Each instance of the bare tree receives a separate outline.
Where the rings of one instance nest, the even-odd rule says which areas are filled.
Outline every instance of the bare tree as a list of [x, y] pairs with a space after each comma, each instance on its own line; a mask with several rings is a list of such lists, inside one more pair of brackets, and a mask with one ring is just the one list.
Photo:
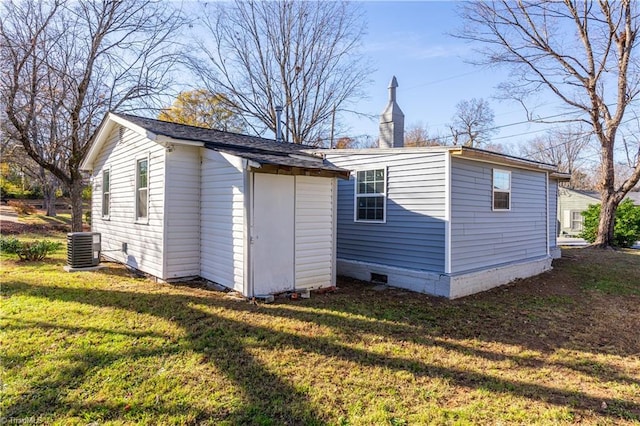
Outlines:
[[485, 63], [510, 65], [514, 79], [504, 86], [506, 94], [525, 103], [529, 95], [543, 90], [552, 94], [569, 108], [565, 121], [581, 121], [588, 124], [599, 144], [601, 169], [598, 185], [602, 201], [598, 232], [594, 245], [602, 248], [612, 246], [615, 214], [618, 205], [640, 179], [639, 144], [632, 150], [634, 160], [633, 173], [619, 185], [615, 183], [615, 152], [617, 136], [633, 123], [637, 127], [637, 119], [625, 120], [629, 113], [635, 115], [640, 87], [640, 67], [637, 38], [639, 26], [638, 3], [631, 0], [609, 1], [518, 1], [501, 0], [490, 2], [478, 2], [466, 4], [463, 10], [465, 29], [459, 36], [482, 43]]
[[72, 205], [72, 231], [82, 230], [82, 196], [83, 182], [80, 165], [89, 148], [91, 138], [101, 119], [107, 111], [129, 108], [143, 100], [148, 101], [166, 87], [168, 70], [176, 59], [167, 49], [171, 47], [169, 37], [173, 35], [182, 21], [177, 11], [164, 2], [155, 0], [83, 1], [59, 0], [7, 0], [0, 7], [0, 65], [6, 74], [0, 81], [0, 88], [7, 120], [9, 137], [19, 142], [29, 156], [58, 179], [68, 188]]
[[520, 155], [534, 160], [557, 165], [560, 172], [571, 173], [571, 180], [568, 184], [568, 188], [579, 189], [591, 189], [592, 181], [588, 176], [586, 168], [592, 142], [592, 133], [581, 126], [568, 126], [557, 130], [553, 130], [542, 136], [536, 138], [521, 146]]
[[432, 137], [429, 133], [427, 126], [420, 123], [417, 123], [408, 128], [405, 132], [405, 136], [404, 147], [419, 147], [438, 146], [443, 144], [436, 138]]
[[378, 148], [379, 144], [378, 139], [371, 135], [363, 134], [358, 136], [354, 137], [355, 143], [354, 141], [353, 148], [360, 149], [367, 149]]
[[56, 208], [57, 191], [60, 187], [60, 182], [56, 177], [37, 163], [30, 157], [26, 153], [23, 146], [15, 141], [7, 139], [0, 142], [0, 155], [3, 163], [7, 163], [20, 170], [23, 176], [28, 177], [31, 181], [36, 182], [38, 187], [41, 189], [43, 197], [43, 206], [47, 216], [55, 217], [57, 213]]
[[266, 129], [276, 132], [276, 106], [282, 105], [284, 109], [285, 139], [295, 143], [321, 143], [329, 133], [332, 114], [344, 112], [348, 108], [350, 101], [358, 97], [370, 71], [358, 51], [363, 33], [363, 23], [355, 5], [341, 1], [332, 2], [287, 0], [269, 1], [238, 1], [231, 3], [204, 4], [202, 22], [206, 40], [198, 42], [201, 55], [190, 60], [191, 67], [201, 78], [209, 91], [225, 93], [232, 107], [252, 119], [254, 132], [261, 133]]
[[494, 114], [487, 101], [481, 98], [479, 99], [473, 98], [469, 100], [463, 100], [456, 104], [456, 112], [449, 127], [454, 145], [463, 145], [471, 147], [479, 147], [484, 144], [488, 143], [492, 135], [496, 133], [494, 126]]

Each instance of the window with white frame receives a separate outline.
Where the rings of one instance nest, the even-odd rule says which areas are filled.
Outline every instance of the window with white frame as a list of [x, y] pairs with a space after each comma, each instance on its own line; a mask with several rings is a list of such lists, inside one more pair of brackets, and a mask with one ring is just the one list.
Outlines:
[[136, 171], [136, 220], [144, 220], [148, 218], [148, 158], [137, 160]]
[[493, 210], [501, 211], [502, 210], [510, 210], [511, 206], [511, 172], [497, 169], [493, 169]]
[[355, 192], [355, 221], [378, 222], [385, 222], [386, 200], [386, 169], [379, 169], [360, 171], [356, 171]]
[[584, 219], [581, 213], [582, 212], [575, 210], [577, 211], [571, 211], [571, 221], [570, 225], [572, 231], [582, 231], [583, 227], [583, 221]]
[[102, 176], [102, 215], [104, 218], [108, 218], [110, 214], [110, 169], [104, 169]]

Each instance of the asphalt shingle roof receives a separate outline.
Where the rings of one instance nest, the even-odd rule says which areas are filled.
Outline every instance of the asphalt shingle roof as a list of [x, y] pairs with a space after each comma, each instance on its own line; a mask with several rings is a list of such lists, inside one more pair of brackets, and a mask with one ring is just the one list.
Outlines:
[[141, 127], [157, 135], [161, 135], [180, 140], [202, 142], [206, 148], [212, 149], [245, 158], [263, 164], [293, 167], [315, 170], [322, 170], [344, 174], [349, 171], [333, 165], [317, 155], [311, 154], [308, 150], [318, 151], [318, 148], [306, 145], [281, 142], [264, 138], [168, 122], [121, 113], [117, 113], [116, 115]]

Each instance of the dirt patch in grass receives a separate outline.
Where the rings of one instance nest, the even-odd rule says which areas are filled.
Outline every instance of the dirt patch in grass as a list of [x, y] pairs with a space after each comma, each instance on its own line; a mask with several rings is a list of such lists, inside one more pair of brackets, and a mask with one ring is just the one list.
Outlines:
[[57, 234], [61, 232], [70, 232], [70, 226], [63, 224], [38, 224], [4, 221], [0, 221], [0, 234], [7, 235], [30, 234], [42, 234], [43, 236], [47, 236]]
[[334, 424], [338, 425], [409, 424], [635, 424], [640, 421], [640, 272], [639, 252], [603, 252], [571, 248], [549, 273], [466, 298], [450, 301], [391, 288], [374, 292], [373, 284], [340, 278], [338, 291], [296, 301], [277, 299], [275, 304], [257, 305], [225, 298], [226, 294], [193, 287], [167, 285], [129, 276], [122, 267], [114, 265], [100, 272], [69, 274], [61, 272], [63, 260], [26, 264], [4, 258], [1, 274], [3, 312], [2, 325], [4, 384], [0, 407], [6, 419], [33, 416], [49, 423], [226, 424]]

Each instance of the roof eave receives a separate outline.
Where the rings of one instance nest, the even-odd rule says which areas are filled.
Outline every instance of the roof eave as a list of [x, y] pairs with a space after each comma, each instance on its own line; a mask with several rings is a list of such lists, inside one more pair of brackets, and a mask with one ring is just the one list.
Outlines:
[[84, 159], [80, 165], [80, 171], [89, 171], [93, 169], [93, 163], [105, 138], [112, 130], [114, 123], [112, 119], [113, 114], [110, 111], [105, 117], [91, 140], [89, 149]]
[[275, 174], [283, 175], [304, 176], [324, 177], [333, 178], [339, 178], [347, 180], [350, 178], [350, 170], [339, 170], [320, 168], [315, 168], [299, 166], [294, 166], [270, 163], [258, 163], [258, 167], [250, 165], [249, 170], [256, 173]]
[[569, 182], [571, 179], [571, 174], [567, 173], [557, 172], [553, 172], [548, 176], [553, 179], [557, 180], [560, 182]]
[[200, 147], [204, 146], [204, 142], [179, 139], [164, 135], [155, 133], [111, 112], [109, 112], [99, 127], [92, 142], [89, 150], [85, 158], [81, 164], [81, 170], [88, 171], [93, 170], [94, 162], [102, 146], [116, 124], [121, 125], [149, 139], [166, 147], [171, 144], [187, 146], [195, 146]]
[[119, 124], [153, 141], [157, 141], [157, 135], [154, 133], [142, 127], [135, 124], [124, 118], [120, 117], [116, 113], [109, 112], [99, 127], [94, 137], [89, 150], [85, 158], [81, 164], [80, 169], [84, 171], [89, 171], [93, 169], [95, 159], [105, 141], [113, 129], [114, 125]]
[[505, 155], [488, 151], [473, 149], [466, 147], [457, 147], [459, 148], [449, 150], [450, 154], [453, 156], [491, 163], [498, 164], [507, 165], [519, 168], [540, 171], [544, 171], [553, 173], [557, 173], [557, 167], [553, 165], [534, 161]]
[[189, 146], [204, 147], [206, 142], [183, 139], [175, 138], [169, 136], [163, 135], [157, 135], [155, 138], [155, 142], [165, 145], [174, 144]]

